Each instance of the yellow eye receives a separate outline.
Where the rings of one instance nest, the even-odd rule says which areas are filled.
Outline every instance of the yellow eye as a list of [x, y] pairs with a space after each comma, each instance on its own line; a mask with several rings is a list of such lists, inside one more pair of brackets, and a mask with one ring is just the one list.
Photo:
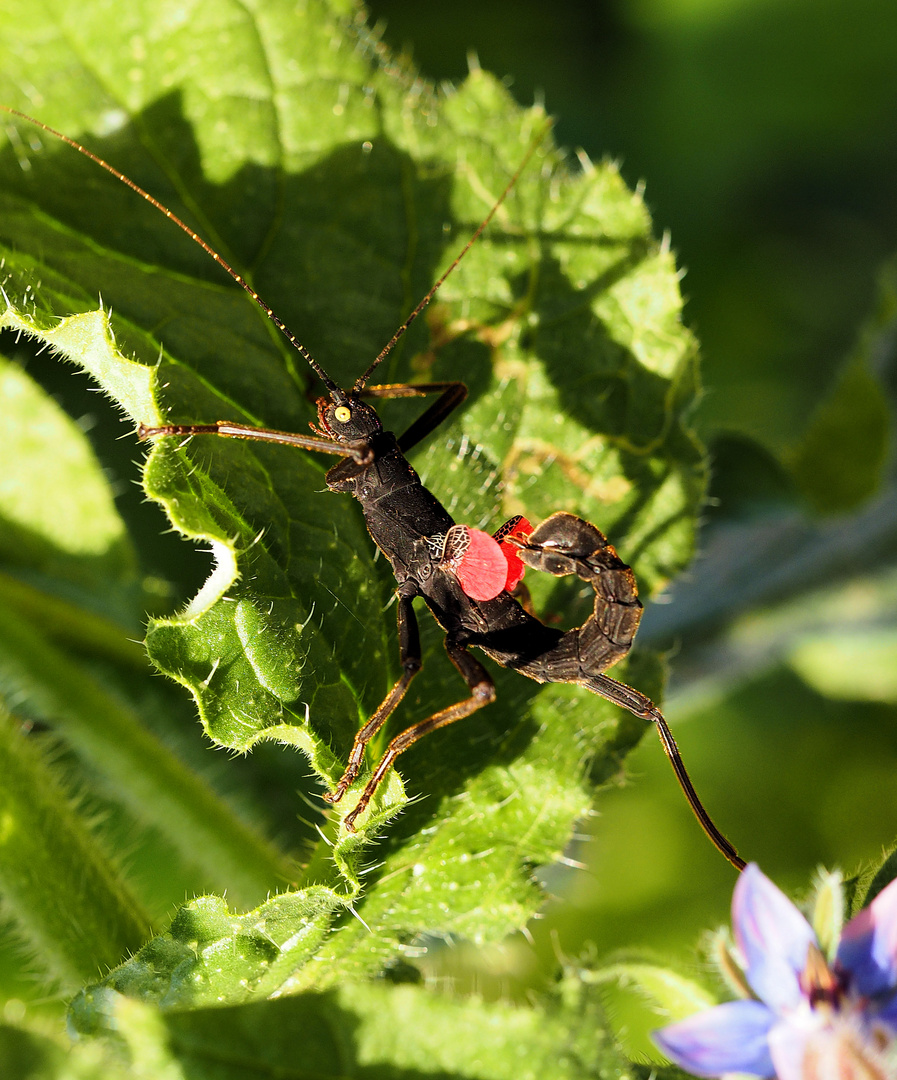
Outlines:
[[350, 421], [352, 414], [350, 408], [346, 406], [337, 406], [334, 411], [334, 416], [337, 421], [341, 423], [347, 423]]

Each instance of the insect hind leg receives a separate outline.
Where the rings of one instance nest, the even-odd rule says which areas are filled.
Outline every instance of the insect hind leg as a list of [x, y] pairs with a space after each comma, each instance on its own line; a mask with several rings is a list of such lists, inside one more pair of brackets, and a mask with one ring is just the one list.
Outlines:
[[730, 863], [741, 871], [746, 863], [712, 821], [693, 786], [672, 733], [662, 713], [646, 695], [602, 673], [629, 652], [643, 612], [632, 569], [623, 562], [601, 532], [591, 524], [564, 511], [551, 516], [523, 540], [514, 541], [520, 559], [528, 566], [559, 576], [574, 574], [591, 584], [595, 592], [594, 612], [582, 627], [567, 632], [551, 650], [517, 669], [541, 681], [569, 682], [581, 685], [654, 725], [686, 799], [705, 834]]

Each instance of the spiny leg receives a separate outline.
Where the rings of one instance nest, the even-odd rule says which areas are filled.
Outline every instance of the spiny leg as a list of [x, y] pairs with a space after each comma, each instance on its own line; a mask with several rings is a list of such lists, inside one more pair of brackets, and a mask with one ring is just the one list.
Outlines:
[[[550, 653], [541, 658], [529, 674], [538, 679], [576, 682], [639, 717], [653, 723], [682, 790], [695, 816], [708, 838], [726, 859], [740, 871], [747, 864], [717, 827], [704, 807], [687, 772], [678, 747], [664, 716], [649, 698], [630, 687], [601, 673], [628, 653], [642, 613], [634, 577], [597, 527], [563, 511], [554, 515], [537, 527], [525, 541], [510, 541], [519, 547], [519, 558], [529, 566], [560, 576], [575, 574], [592, 585], [596, 596], [593, 613], [583, 626], [563, 637], [554, 657]], [[574, 654], [578, 672], [574, 675], [571, 670]]]
[[153, 427], [141, 423], [138, 428], [138, 438], [144, 440], [158, 436], [168, 436], [189, 437], [208, 434], [254, 441], [272, 442], [353, 459], [362, 465], [371, 463], [371, 451], [364, 442], [342, 444], [330, 439], [222, 421], [209, 424], [176, 425], [172, 424]]
[[398, 756], [421, 738], [430, 733], [469, 715], [495, 700], [494, 683], [481, 663], [469, 654], [463, 646], [447, 638], [444, 644], [448, 655], [471, 689], [471, 696], [408, 728], [393, 739], [372, 774], [356, 806], [343, 820], [348, 831], [354, 831], [354, 822], [367, 807], [377, 788]]
[[663, 715], [649, 698], [623, 683], [602, 674], [593, 674], [582, 682], [586, 687], [641, 718], [653, 723], [682, 790], [695, 816], [707, 836], [724, 857], [739, 870], [745, 869], [746, 861], [740, 857], [732, 844], [719, 830], [704, 807], [693, 785], [674, 737]]
[[384, 724], [403, 698], [413, 677], [420, 671], [422, 664], [418, 623], [413, 609], [411, 597], [399, 594], [397, 616], [400, 659], [403, 671], [401, 676], [368, 722], [356, 735], [344, 773], [333, 792], [325, 794], [322, 798], [331, 803], [338, 802], [356, 779], [363, 763], [366, 746]]

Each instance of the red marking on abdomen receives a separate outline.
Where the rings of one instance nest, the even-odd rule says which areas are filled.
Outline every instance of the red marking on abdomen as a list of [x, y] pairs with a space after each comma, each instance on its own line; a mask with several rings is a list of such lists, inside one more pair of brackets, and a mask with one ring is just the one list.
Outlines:
[[526, 569], [525, 565], [519, 557], [517, 548], [506, 540], [508, 536], [526, 538], [533, 532], [533, 526], [528, 520], [521, 516], [510, 521], [495, 534], [507, 563], [508, 570], [504, 589], [511, 592], [523, 577]]

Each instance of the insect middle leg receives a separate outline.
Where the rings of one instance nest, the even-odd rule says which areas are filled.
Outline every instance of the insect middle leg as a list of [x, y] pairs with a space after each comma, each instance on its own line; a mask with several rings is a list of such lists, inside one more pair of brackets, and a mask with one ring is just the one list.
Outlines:
[[333, 791], [322, 797], [330, 803], [338, 802], [355, 780], [362, 767], [366, 747], [402, 700], [414, 676], [420, 671], [422, 664], [419, 630], [412, 604], [412, 596], [399, 593], [397, 617], [399, 646], [402, 674], [389, 693], [370, 719], [357, 733], [349, 755], [346, 770]]
[[[377, 788], [399, 755], [421, 738], [438, 729], [470, 715], [495, 700], [495, 685], [483, 665], [467, 652], [466, 648], [447, 636], [445, 646], [449, 657], [464, 678], [471, 690], [471, 696], [409, 727], [392, 740], [374, 770], [356, 806], [343, 821], [349, 831], [354, 831], [354, 822], [367, 807]], [[402, 683], [401, 679], [372, 719], [358, 735], [351, 755], [349, 768], [332, 795], [324, 797], [333, 802], [337, 801], [352, 781], [345, 782], [354, 765], [353, 778], [358, 773], [365, 746], [404, 694], [407, 683], [393, 703], [393, 698]], [[376, 728], [369, 732], [375, 720], [379, 721]], [[384, 711], [392, 701], [389, 711]]]

